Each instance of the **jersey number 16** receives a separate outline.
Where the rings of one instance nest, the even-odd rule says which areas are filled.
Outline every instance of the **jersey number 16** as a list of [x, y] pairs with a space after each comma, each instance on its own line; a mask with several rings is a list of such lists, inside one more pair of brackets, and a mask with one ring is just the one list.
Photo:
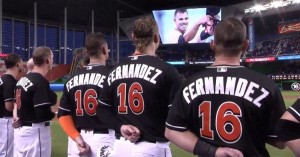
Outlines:
[[128, 108], [126, 104], [126, 97], [128, 97], [128, 105], [131, 110], [134, 114], [141, 114], [144, 110], [144, 100], [142, 95], [143, 91], [142, 85], [136, 82], [130, 86], [130, 87], [127, 94], [126, 89], [126, 83], [122, 83], [118, 86], [117, 91], [118, 97], [120, 98], [119, 100], [118, 113], [121, 114], [127, 114], [128, 112]]
[[98, 104], [97, 99], [97, 93], [94, 89], [90, 89], [86, 91], [85, 91], [83, 95], [82, 94], [82, 90], [77, 90], [75, 93], [75, 99], [77, 107], [76, 111], [76, 115], [79, 116], [83, 116], [83, 108], [87, 114], [91, 116], [94, 116], [96, 113], [96, 109]]
[[[242, 134], [242, 125], [240, 120], [239, 117], [242, 117], [242, 113], [240, 108], [237, 104], [233, 102], [228, 101], [223, 103], [219, 106], [219, 107], [216, 113], [215, 121], [215, 125], [216, 131], [221, 140], [222, 140], [227, 143], [233, 143], [237, 142], [240, 138]], [[199, 106], [199, 117], [202, 117], [202, 126], [200, 130], [200, 133], [201, 137], [213, 140], [214, 138], [214, 133], [210, 126], [214, 123], [213, 122], [211, 116], [212, 116], [211, 109], [211, 101], [203, 101]]]

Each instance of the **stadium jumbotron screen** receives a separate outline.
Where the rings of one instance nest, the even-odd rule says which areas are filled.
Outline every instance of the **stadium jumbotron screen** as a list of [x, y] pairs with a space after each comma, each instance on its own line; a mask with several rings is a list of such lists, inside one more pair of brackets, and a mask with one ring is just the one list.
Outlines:
[[186, 9], [184, 8], [168, 10], [157, 10], [153, 11], [154, 17], [158, 25], [161, 38], [163, 44], [167, 44], [190, 43], [209, 43], [213, 38], [215, 25], [221, 20], [221, 8], [217, 7], [209, 7], [207, 8], [194, 8]]

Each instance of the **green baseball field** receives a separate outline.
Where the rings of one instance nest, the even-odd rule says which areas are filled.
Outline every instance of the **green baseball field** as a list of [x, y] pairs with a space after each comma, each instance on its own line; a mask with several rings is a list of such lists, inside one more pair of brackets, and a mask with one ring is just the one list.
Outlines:
[[[67, 137], [61, 128], [57, 121], [53, 121], [52, 126], [51, 124], [52, 132], [52, 157], [66, 157], [67, 155]], [[268, 145], [267, 147], [270, 153], [271, 157], [294, 157], [294, 156], [291, 151], [287, 148], [283, 150], [278, 149]], [[290, 91], [283, 91], [282, 93], [287, 107], [288, 107], [300, 96], [300, 92]], [[192, 157], [193, 155], [182, 150], [173, 145], [171, 147], [173, 157]], [[58, 95], [60, 99], [61, 93], [61, 92], [56, 93], [58, 94]]]

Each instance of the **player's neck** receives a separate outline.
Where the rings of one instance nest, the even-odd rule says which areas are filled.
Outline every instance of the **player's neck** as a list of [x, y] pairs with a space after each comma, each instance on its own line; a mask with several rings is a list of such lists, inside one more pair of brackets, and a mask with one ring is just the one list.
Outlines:
[[7, 74], [11, 75], [16, 79], [19, 72], [19, 69], [16, 67], [8, 69], [6, 69], [8, 70], [4, 73]]
[[49, 71], [47, 65], [43, 64], [45, 65], [39, 66], [34, 66], [34, 67], [31, 72], [34, 73], [38, 73], [42, 75], [44, 78], [45, 76]]
[[150, 45], [146, 47], [141, 51], [137, 50], [135, 50], [134, 55], [148, 55], [155, 56], [156, 47], [155, 49], [154, 45]]
[[94, 58], [90, 58], [90, 61], [88, 65], [105, 65], [106, 63], [107, 62], [103, 59]]
[[215, 62], [214, 60], [213, 66], [224, 65], [240, 65], [240, 58], [238, 57], [232, 57], [218, 56], [219, 57], [215, 57]]

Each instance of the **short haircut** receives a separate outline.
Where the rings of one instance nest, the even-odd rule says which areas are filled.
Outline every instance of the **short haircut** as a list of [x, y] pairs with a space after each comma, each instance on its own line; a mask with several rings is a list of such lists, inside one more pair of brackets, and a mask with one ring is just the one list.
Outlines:
[[7, 55], [4, 62], [5, 62], [5, 65], [7, 69], [11, 68], [15, 66], [17, 66], [15, 65], [23, 59], [18, 55], [13, 53], [12, 53], [8, 55]]
[[153, 40], [154, 35], [158, 33], [158, 27], [155, 21], [152, 17], [143, 17], [139, 19], [138, 19], [134, 22], [133, 31], [133, 38], [135, 46], [138, 51], [142, 51], [146, 46], [150, 45]]
[[52, 52], [50, 48], [45, 46], [41, 46], [36, 48], [33, 50], [32, 56], [34, 64], [34, 65], [39, 66], [40, 66], [46, 63], [46, 59], [50, 56], [51, 56]]
[[103, 45], [107, 43], [106, 38], [105, 40], [105, 35], [102, 33], [99, 32], [95, 33], [91, 33], [87, 35], [85, 41], [85, 45], [87, 53], [88, 54], [92, 57], [96, 56], [96, 57], [100, 55], [101, 53], [101, 51], [99, 51]]
[[235, 18], [228, 18], [228, 19], [221, 21], [215, 28], [214, 42], [215, 44], [217, 49], [222, 49], [220, 50], [226, 52], [226, 55], [233, 56], [239, 54], [242, 49], [244, 42], [246, 39], [246, 28], [245, 24], [241, 21]]
[[184, 12], [188, 13], [186, 8], [179, 8], [181, 9], [176, 9], [174, 13], [174, 18], [177, 14], [178, 13], [186, 13]]

